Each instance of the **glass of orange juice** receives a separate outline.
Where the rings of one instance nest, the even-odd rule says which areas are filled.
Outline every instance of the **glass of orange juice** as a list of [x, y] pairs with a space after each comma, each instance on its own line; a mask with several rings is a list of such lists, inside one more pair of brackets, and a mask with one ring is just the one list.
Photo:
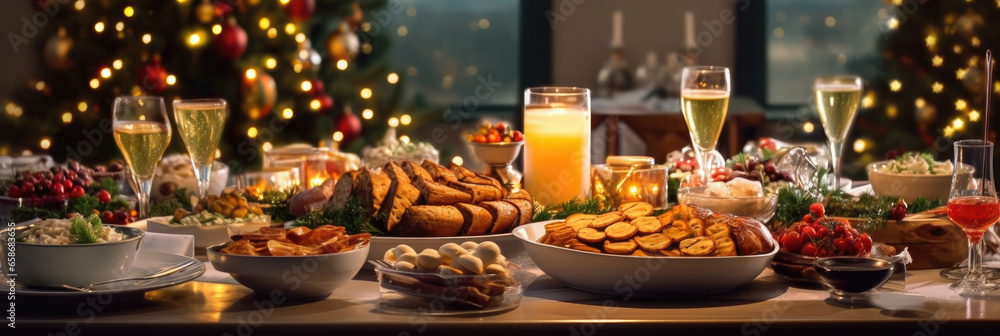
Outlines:
[[544, 205], [558, 204], [579, 197], [586, 197], [589, 190], [591, 125], [590, 90], [585, 88], [567, 87], [538, 87], [525, 90], [524, 109], [524, 188], [532, 194], [534, 200]]

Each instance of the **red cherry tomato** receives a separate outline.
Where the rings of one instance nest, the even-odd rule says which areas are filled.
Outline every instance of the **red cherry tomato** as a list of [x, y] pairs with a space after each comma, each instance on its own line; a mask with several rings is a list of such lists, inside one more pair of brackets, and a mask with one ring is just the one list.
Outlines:
[[810, 226], [807, 226], [802, 229], [801, 235], [807, 239], [810, 240], [816, 239], [818, 238], [816, 234], [816, 232], [814, 228]]
[[73, 199], [81, 197], [85, 195], [86, 193], [82, 186], [76, 186], [72, 188], [71, 189], [69, 195]]
[[812, 215], [817, 218], [824, 217], [825, 215], [825, 210], [823, 204], [818, 202], [810, 205], [809, 210]]
[[512, 136], [512, 140], [516, 142], [523, 141], [524, 137], [524, 134], [520, 131], [518, 131], [514, 130]]
[[11, 185], [7, 192], [7, 196], [13, 198], [19, 198], [20, 196], [20, 191], [18, 187], [13, 185]]
[[711, 176], [713, 181], [724, 181], [728, 179], [729, 173], [729, 169], [725, 167], [716, 167], [711, 170], [710, 176]]
[[824, 247], [819, 249], [816, 255], [818, 257], [827, 257], [831, 256], [831, 252], [828, 248]]
[[812, 224], [814, 221], [814, 217], [813, 219], [812, 215], [806, 214], [808, 215], [804, 215], [802, 221], [808, 224]]
[[61, 182], [65, 189], [65, 190], [69, 190], [73, 188], [74, 184], [72, 180], [64, 180]]
[[495, 125], [495, 129], [500, 133], [505, 133], [506, 128], [506, 124], [502, 123], [497, 123], [497, 125]]
[[52, 195], [61, 195], [65, 194], [65, 189], [62, 183], [55, 183], [51, 186], [50, 193]]
[[486, 138], [488, 143], [497, 143], [501, 142], [502, 139], [498, 133], [492, 132], [486, 136]]
[[836, 254], [840, 255], [849, 252], [849, 244], [847, 240], [843, 238], [837, 238], [832, 241], [834, 248], [835, 255]]
[[486, 143], [487, 141], [486, 136], [481, 134], [478, 134], [480, 135], [476, 135], [473, 139], [473, 142], [480, 143]]
[[758, 147], [761, 149], [767, 149], [773, 151], [777, 150], [776, 146], [776, 142], [772, 138], [766, 137], [761, 137], [758, 141]]
[[862, 247], [857, 248], [860, 254], [862, 252], [867, 253], [871, 251], [872, 247], [872, 241], [870, 237], [867, 233], [862, 233], [856, 240], [854, 244], [856, 248], [858, 243], [860, 243]]
[[818, 229], [816, 229], [815, 228], [817, 237], [821, 238], [828, 237], [829, 231], [829, 229], [827, 227], [820, 225]]
[[805, 256], [812, 257], [816, 257], [818, 253], [818, 250], [814, 243], [810, 242], [804, 244], [801, 250], [801, 254]]
[[786, 233], [782, 240], [779, 241], [784, 249], [793, 252], [798, 252], [802, 248], [803, 244], [801, 237], [799, 233], [794, 231]]
[[111, 197], [110, 193], [106, 190], [100, 190], [96, 195], [99, 201], [103, 203], [107, 203], [111, 201]]

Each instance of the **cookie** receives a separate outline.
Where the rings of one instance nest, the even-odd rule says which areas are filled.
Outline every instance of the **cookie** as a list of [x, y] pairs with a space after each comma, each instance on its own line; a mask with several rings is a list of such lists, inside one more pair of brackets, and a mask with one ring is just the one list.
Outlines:
[[586, 227], [577, 231], [577, 239], [583, 242], [590, 243], [600, 243], [607, 239], [605, 232], [599, 231], [597, 229]]
[[640, 234], [649, 234], [661, 232], [663, 225], [656, 217], [646, 216], [634, 219], [631, 223], [637, 227]]
[[630, 223], [626, 222], [618, 222], [606, 227], [604, 232], [608, 239], [617, 241], [621, 241], [626, 240], [633, 237], [638, 232], [638, 228]]
[[629, 239], [624, 241], [617, 242], [613, 242], [609, 240], [604, 242], [604, 251], [608, 253], [614, 254], [625, 255], [630, 254], [636, 250], [638, 246], [634, 240]]
[[703, 256], [711, 254], [715, 248], [715, 242], [705, 237], [695, 237], [680, 241], [679, 247], [682, 254], [690, 256]]
[[611, 212], [597, 216], [593, 220], [588, 226], [597, 229], [602, 229], [607, 227], [615, 223], [622, 221], [625, 218], [621, 212]]
[[661, 233], [655, 233], [650, 235], [640, 236], [636, 236], [634, 239], [639, 247], [644, 250], [654, 252], [668, 248], [672, 243], [672, 239], [665, 235]]
[[629, 202], [631, 203], [626, 203], [619, 206], [618, 211], [622, 212], [626, 218], [626, 219], [631, 220], [641, 217], [650, 215], [653, 211], [653, 207], [651, 204], [644, 202]]

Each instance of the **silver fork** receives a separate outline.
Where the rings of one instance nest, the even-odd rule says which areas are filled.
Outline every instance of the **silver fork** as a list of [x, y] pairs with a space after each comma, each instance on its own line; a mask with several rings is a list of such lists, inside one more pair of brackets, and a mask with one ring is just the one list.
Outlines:
[[188, 260], [173, 266], [162, 269], [158, 271], [142, 277], [138, 277], [117, 279], [99, 282], [80, 287], [65, 285], [61, 285], [58, 287], [83, 292], [91, 292], [94, 287], [111, 283], [123, 281], [138, 281], [154, 279], [176, 273], [199, 262], [199, 261], [191, 259], [193, 260]]

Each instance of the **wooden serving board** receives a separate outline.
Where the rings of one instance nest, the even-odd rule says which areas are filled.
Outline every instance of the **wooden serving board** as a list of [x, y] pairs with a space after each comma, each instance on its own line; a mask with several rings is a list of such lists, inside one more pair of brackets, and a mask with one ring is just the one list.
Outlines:
[[[899, 253], [906, 247], [913, 259], [913, 263], [907, 265], [907, 269], [917, 270], [949, 267], [968, 258], [968, 243], [965, 234], [945, 217], [936, 218], [917, 218], [913, 219], [905, 218], [901, 221], [889, 220], [884, 227], [872, 234], [873, 241], [881, 242], [894, 247]], [[863, 221], [859, 218], [848, 219], [853, 223]]]

